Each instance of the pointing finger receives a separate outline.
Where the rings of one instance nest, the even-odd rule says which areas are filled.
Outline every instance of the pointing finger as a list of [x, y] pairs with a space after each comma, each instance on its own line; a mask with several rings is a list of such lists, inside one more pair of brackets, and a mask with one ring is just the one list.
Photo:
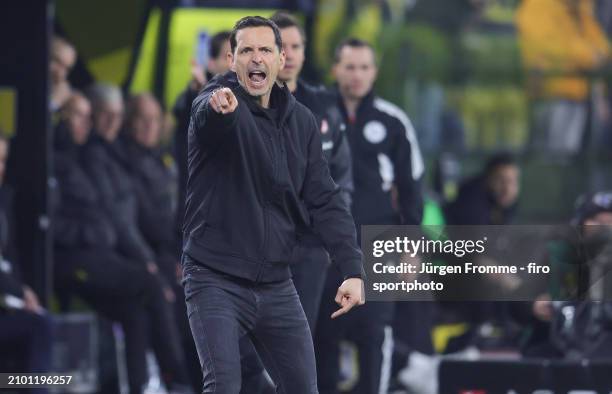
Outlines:
[[349, 301], [351, 300], [346, 299], [343, 306], [338, 310], [331, 315], [331, 318], [334, 319], [337, 317], [347, 313], [355, 306], [355, 302]]

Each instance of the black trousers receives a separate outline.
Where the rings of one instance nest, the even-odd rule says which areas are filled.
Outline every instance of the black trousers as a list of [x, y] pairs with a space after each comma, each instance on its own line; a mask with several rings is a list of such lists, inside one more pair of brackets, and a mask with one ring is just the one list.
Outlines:
[[431, 335], [431, 331], [433, 324], [435, 309], [435, 303], [432, 301], [412, 301], [410, 302], [397, 302], [395, 305], [395, 311], [393, 323], [393, 339], [394, 347], [393, 351], [392, 370], [391, 374], [394, 376], [402, 369], [407, 366], [407, 362], [411, 352], [415, 351], [429, 355], [434, 355], [434, 350]]
[[165, 383], [188, 383], [185, 367], [183, 352], [172, 307], [165, 298], [162, 289], [162, 278], [158, 275], [151, 275], [145, 268], [106, 249], [81, 249], [77, 250], [56, 250], [56, 285], [59, 290], [68, 290], [77, 294], [103, 315], [121, 324], [126, 338], [126, 359], [130, 389], [130, 393], [140, 393], [148, 378], [146, 366], [146, 348], [151, 344], [158, 360]]
[[249, 338], [275, 383], [277, 393], [288, 394], [308, 394], [317, 393], [316, 370], [312, 340], [306, 319], [293, 283], [290, 279], [271, 283], [255, 283], [212, 270], [196, 262], [190, 256], [183, 254], [185, 296], [190, 324], [200, 359], [203, 377], [203, 393], [238, 394], [241, 389], [241, 363], [240, 342], [245, 336]]
[[174, 312], [182, 345], [185, 355], [185, 361], [191, 388], [196, 392], [200, 389], [202, 378], [199, 360], [187, 317], [186, 305], [184, 301], [184, 293], [180, 278], [177, 277], [176, 268], [177, 262], [180, 267], [180, 252], [171, 248], [156, 248], [156, 257], [160, 271], [165, 278], [175, 294], [176, 300], [174, 304]]
[[[293, 281], [313, 337], [319, 310], [320, 303], [328, 268], [330, 264], [328, 252], [322, 246], [318, 245], [303, 244], [296, 247], [293, 257], [294, 262], [291, 266]], [[264, 368], [253, 346], [248, 338], [244, 338], [240, 343], [242, 375], [242, 394], [265, 394], [272, 391], [263, 374]]]
[[364, 305], [353, 309], [348, 313], [332, 320], [330, 315], [339, 308], [334, 300], [338, 287], [341, 283], [342, 279], [336, 268], [330, 268], [324, 290], [315, 338], [315, 344], [319, 390], [321, 394], [338, 394], [337, 386], [339, 381], [339, 346], [341, 340], [349, 340], [357, 346], [359, 355], [359, 380], [353, 393], [366, 394], [375, 394], [379, 392], [383, 367], [386, 374], [390, 374], [392, 347], [391, 332], [386, 328], [391, 324], [394, 311], [394, 303], [370, 302]]
[[312, 335], [314, 336], [323, 291], [328, 268], [330, 264], [329, 256], [326, 250], [322, 246], [305, 244], [301, 244], [296, 247], [294, 254], [294, 262], [291, 266], [294, 283], [311, 330]]
[[[12, 371], [2, 371], [7, 372], [45, 373], [50, 371], [51, 363], [51, 355], [52, 333], [53, 328], [51, 318], [47, 315], [41, 315], [21, 310], [14, 311], [0, 311], [0, 349], [2, 349], [3, 357], [8, 357], [24, 359], [26, 370]], [[30, 389], [30, 393], [41, 394], [45, 394], [49, 392], [45, 387], [38, 389]]]

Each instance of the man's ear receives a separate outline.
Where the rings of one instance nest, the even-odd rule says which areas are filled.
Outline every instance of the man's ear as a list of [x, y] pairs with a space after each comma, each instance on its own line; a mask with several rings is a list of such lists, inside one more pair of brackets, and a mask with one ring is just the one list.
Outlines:
[[286, 54], [284, 50], [281, 50], [280, 55], [280, 66], [279, 70], [285, 69], [284, 68], [286, 60]]
[[233, 53], [230, 51], [227, 52], [227, 57], [230, 64], [230, 70], [234, 72], [236, 72], [235, 66]]

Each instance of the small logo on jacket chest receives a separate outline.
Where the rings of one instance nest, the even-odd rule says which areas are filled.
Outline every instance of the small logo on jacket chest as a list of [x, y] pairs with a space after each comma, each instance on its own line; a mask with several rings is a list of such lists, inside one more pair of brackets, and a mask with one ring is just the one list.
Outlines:
[[363, 131], [364, 136], [367, 141], [373, 144], [377, 144], [383, 141], [387, 135], [387, 131], [385, 126], [381, 122], [377, 121], [370, 121], [364, 126]]
[[327, 133], [329, 130], [329, 125], [326, 119], [322, 119], [320, 132], [323, 134], [327, 134]]

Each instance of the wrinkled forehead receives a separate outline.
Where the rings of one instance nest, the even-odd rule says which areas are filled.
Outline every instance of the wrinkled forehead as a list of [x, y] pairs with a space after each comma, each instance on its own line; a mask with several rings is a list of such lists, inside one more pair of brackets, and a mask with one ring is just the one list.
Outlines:
[[102, 101], [98, 107], [94, 107], [94, 112], [99, 113], [124, 113], [124, 105], [123, 101], [115, 100]]
[[292, 26], [281, 29], [280, 31], [283, 43], [284, 44], [289, 44], [298, 43], [303, 44], [304, 40], [300, 31], [296, 26]]
[[265, 47], [276, 48], [275, 37], [273, 29], [267, 26], [258, 26], [256, 27], [249, 27], [239, 30], [236, 34], [236, 39], [237, 49], [246, 47], [257, 48]]

